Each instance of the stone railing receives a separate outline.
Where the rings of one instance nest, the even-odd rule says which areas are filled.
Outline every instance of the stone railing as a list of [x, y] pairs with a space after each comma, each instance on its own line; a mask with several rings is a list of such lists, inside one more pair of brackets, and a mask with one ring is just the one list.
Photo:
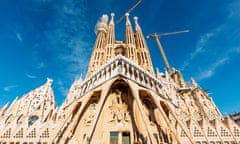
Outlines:
[[125, 57], [121, 55], [118, 55], [100, 68], [99, 70], [95, 72], [89, 77], [79, 86], [77, 88], [79, 92], [77, 97], [75, 98], [80, 98], [88, 92], [107, 81], [108, 80], [120, 75], [121, 76], [131, 80], [144, 87], [150, 89], [156, 93], [162, 95], [161, 89], [162, 87], [162, 83], [153, 76], [150, 74], [145, 70], [133, 62], [129, 60]]

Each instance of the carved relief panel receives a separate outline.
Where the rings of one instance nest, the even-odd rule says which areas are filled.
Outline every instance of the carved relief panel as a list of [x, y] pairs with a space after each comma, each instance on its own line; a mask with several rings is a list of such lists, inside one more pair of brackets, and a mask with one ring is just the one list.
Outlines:
[[91, 105], [89, 106], [87, 114], [85, 118], [84, 117], [84, 122], [85, 126], [90, 126], [92, 122], [96, 112], [96, 105], [98, 104], [94, 103], [91, 103], [93, 104], [89, 104]]
[[109, 122], [119, 123], [123, 123], [122, 124], [126, 123], [130, 121], [130, 117], [129, 115], [128, 108], [127, 104], [123, 101], [123, 97], [126, 97], [127, 93], [125, 90], [121, 89], [114, 89], [110, 94], [111, 98], [112, 96], [111, 105], [109, 107], [111, 114], [111, 120], [110, 118]]
[[83, 124], [84, 126], [88, 126], [92, 125], [94, 118], [96, 115], [98, 105], [99, 107], [98, 103], [100, 98], [101, 93], [100, 91], [96, 91], [92, 96], [87, 105], [86, 111], [83, 113], [85, 113], [82, 120], [83, 120]]

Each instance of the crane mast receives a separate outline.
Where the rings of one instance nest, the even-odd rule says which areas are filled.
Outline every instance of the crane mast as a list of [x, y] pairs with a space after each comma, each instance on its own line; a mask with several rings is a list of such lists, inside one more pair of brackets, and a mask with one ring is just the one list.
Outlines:
[[169, 63], [163, 48], [160, 41], [159, 37], [163, 36], [174, 35], [184, 33], [189, 32], [189, 30], [183, 30], [181, 31], [171, 32], [159, 34], [156, 33], [147, 35], [146, 38], [155, 38], [156, 41], [158, 46], [164, 62], [167, 72], [171, 73], [172, 71], [172, 69]]

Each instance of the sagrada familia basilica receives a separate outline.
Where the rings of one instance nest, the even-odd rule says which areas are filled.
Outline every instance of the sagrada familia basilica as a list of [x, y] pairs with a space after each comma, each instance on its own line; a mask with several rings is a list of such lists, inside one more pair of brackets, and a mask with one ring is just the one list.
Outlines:
[[229, 116], [225, 120], [211, 98], [192, 78], [191, 84], [187, 83], [183, 78], [180, 71], [170, 67], [164, 72], [154, 72], [150, 55], [147, 44], [138, 21], [138, 17], [134, 17], [135, 31], [132, 27], [129, 14], [126, 14], [125, 40], [119, 41], [115, 39], [115, 29], [114, 14], [111, 14], [111, 18], [109, 22], [102, 19], [98, 26], [98, 33], [89, 64], [88, 71], [85, 79], [78, 79], [73, 83], [65, 100], [57, 109], [54, 94], [51, 86], [53, 82], [50, 78], [46, 83], [19, 98], [17, 98], [9, 105], [4, 106], [0, 110], [0, 144], [240, 144], [240, 126], [235, 123]]

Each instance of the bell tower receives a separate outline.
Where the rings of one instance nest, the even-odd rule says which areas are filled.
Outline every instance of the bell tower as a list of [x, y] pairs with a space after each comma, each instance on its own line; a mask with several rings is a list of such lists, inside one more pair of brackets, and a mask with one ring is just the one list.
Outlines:
[[154, 74], [154, 72], [151, 59], [150, 57], [149, 50], [147, 46], [146, 41], [143, 34], [141, 29], [138, 23], [138, 17], [135, 16], [134, 18], [135, 24], [136, 34], [135, 32], [136, 38], [136, 43], [137, 53], [138, 65], [139, 65], [152, 74]]
[[126, 13], [126, 24], [125, 37], [125, 41], [127, 52], [127, 56], [128, 58], [136, 63], [138, 62], [137, 59], [136, 44], [134, 35], [135, 35], [132, 29], [131, 23], [129, 19], [129, 15], [130, 14]]
[[107, 55], [106, 52], [106, 46], [107, 42], [106, 37], [108, 33], [109, 36], [108, 25], [107, 26], [108, 19], [107, 15], [103, 15], [100, 20], [100, 21], [97, 25], [97, 37], [94, 46], [90, 61], [87, 74], [87, 78], [90, 75], [104, 63], [104, 60]]
[[112, 59], [118, 55], [121, 55], [127, 58], [138, 65], [144, 69], [152, 75], [154, 74], [153, 68], [148, 48], [144, 37], [142, 33], [142, 31], [138, 23], [138, 18], [134, 17], [136, 31], [134, 33], [129, 17], [129, 13], [126, 13], [125, 16], [126, 17], [125, 40], [123, 41], [117, 41], [115, 38], [115, 32], [114, 13], [112, 13], [110, 22], [107, 24], [106, 15], [103, 16], [100, 21], [98, 25], [97, 24], [98, 30], [97, 37], [95, 43], [92, 54], [88, 69], [87, 76], [88, 77], [101, 66], [105, 64]]

